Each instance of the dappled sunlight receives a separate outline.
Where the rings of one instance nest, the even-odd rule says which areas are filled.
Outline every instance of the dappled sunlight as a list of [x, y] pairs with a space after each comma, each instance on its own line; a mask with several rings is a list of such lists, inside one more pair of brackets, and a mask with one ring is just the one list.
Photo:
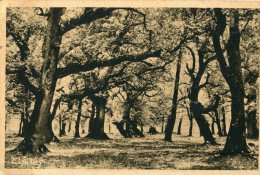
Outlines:
[[[83, 138], [79, 139], [70, 139], [66, 136], [61, 138], [62, 143], [53, 143], [47, 144], [48, 149], [51, 151], [45, 155], [33, 157], [33, 156], [29, 154], [25, 156], [19, 155], [14, 155], [14, 153], [6, 152], [6, 168], [89, 168], [110, 168], [145, 169], [256, 169], [257, 167], [258, 145], [257, 140], [247, 140], [255, 145], [251, 148], [255, 150], [255, 155], [252, 157], [236, 156], [219, 156], [219, 152], [222, 150], [225, 141], [225, 137], [217, 137], [217, 141], [221, 144], [218, 146], [202, 145], [202, 139], [200, 138], [175, 135], [172, 143], [163, 141], [163, 135], [161, 134], [140, 138], [126, 139], [119, 138], [112, 140], [95, 140]], [[12, 136], [6, 139], [6, 151], [14, 147], [10, 145], [18, 138]]]

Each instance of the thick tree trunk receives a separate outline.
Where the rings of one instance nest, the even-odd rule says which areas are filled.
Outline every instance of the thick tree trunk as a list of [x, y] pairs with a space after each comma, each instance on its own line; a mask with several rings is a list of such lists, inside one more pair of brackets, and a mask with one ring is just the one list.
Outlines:
[[[236, 10], [230, 11], [229, 33], [229, 37], [227, 45], [227, 59], [225, 57], [222, 51], [220, 41], [220, 37], [225, 30], [226, 24], [226, 16], [222, 13], [221, 9], [214, 9], [215, 15], [217, 22], [216, 30], [213, 35], [213, 41], [214, 47], [218, 60], [222, 74], [226, 81], [229, 86], [231, 94], [231, 120], [230, 127], [224, 148], [221, 154], [231, 154], [250, 153], [251, 151], [247, 144], [246, 139], [245, 117], [244, 102], [244, 84], [242, 78], [241, 60], [240, 49], [240, 41], [239, 18], [239, 12]], [[228, 65], [226, 61], [228, 59]]]
[[225, 108], [223, 107], [221, 108], [222, 114], [222, 123], [223, 129], [222, 127], [223, 131], [223, 136], [227, 136], [226, 125], [226, 121]]
[[217, 145], [217, 144], [213, 136], [208, 123], [205, 117], [202, 113], [201, 109], [204, 108], [198, 101], [194, 102], [193, 100], [197, 99], [198, 94], [192, 94], [196, 96], [191, 96], [191, 99], [190, 108], [192, 116], [194, 116], [195, 120], [196, 121], [198, 125], [200, 130], [200, 134], [203, 136], [204, 140], [204, 144], [208, 144], [208, 143], [212, 145]]
[[79, 128], [80, 124], [81, 116], [82, 100], [81, 98], [78, 102], [79, 102], [78, 107], [78, 113], [75, 126], [75, 133], [74, 137], [76, 138], [80, 138]]
[[207, 144], [215, 145], [217, 144], [209, 128], [209, 125], [207, 121], [203, 115], [201, 114], [197, 114], [199, 115], [194, 115], [196, 116], [195, 119], [200, 129], [200, 131], [204, 139], [204, 143]]
[[32, 114], [30, 125], [30, 131], [22, 142], [18, 145], [18, 150], [24, 153], [30, 152], [31, 153], [46, 153], [47, 149], [44, 145], [44, 143], [47, 143], [53, 140], [53, 134], [52, 130], [49, 126], [49, 116], [56, 84], [56, 79], [55, 75], [57, 67], [59, 51], [61, 43], [60, 28], [59, 24], [63, 9], [61, 8], [50, 8], [48, 16], [48, 21], [46, 33], [43, 46], [43, 56], [44, 60], [41, 72], [42, 73], [40, 87], [41, 89], [37, 96], [38, 96], [36, 100], [35, 105], [34, 114]]
[[96, 139], [110, 139], [104, 131], [105, 114], [106, 100], [105, 98], [101, 97], [93, 97], [96, 99], [94, 99], [96, 107], [96, 117], [94, 121], [94, 126], [92, 131], [86, 136], [87, 138]]
[[182, 122], [182, 118], [181, 118], [178, 125], [177, 135], [181, 135], [181, 130]]
[[249, 153], [249, 147], [247, 146], [246, 139], [245, 115], [244, 106], [244, 98], [243, 83], [241, 78], [241, 82], [236, 85], [240, 86], [235, 89], [232, 88], [231, 93], [232, 104], [231, 105], [231, 117], [232, 115], [230, 127], [224, 149], [222, 152], [224, 154]]
[[172, 103], [171, 115], [168, 118], [166, 127], [165, 131], [165, 135], [164, 140], [167, 141], [171, 142], [172, 140], [172, 136], [175, 123], [176, 119], [177, 105], [179, 84], [180, 75], [181, 65], [181, 58], [179, 58], [177, 62], [177, 65], [175, 78], [174, 89]]

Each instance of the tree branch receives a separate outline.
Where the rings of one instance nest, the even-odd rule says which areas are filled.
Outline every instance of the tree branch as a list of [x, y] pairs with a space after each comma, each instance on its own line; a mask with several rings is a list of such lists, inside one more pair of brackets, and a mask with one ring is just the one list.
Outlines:
[[77, 73], [85, 71], [89, 71], [99, 67], [99, 68], [111, 66], [114, 66], [123, 62], [129, 61], [134, 62], [138, 62], [146, 59], [152, 57], [160, 57], [160, 55], [161, 51], [158, 51], [150, 53], [146, 53], [139, 55], [135, 55], [121, 56], [117, 58], [111, 58], [113, 59], [101, 61], [95, 60], [86, 65], [77, 64], [73, 63], [68, 65], [64, 68], [58, 68], [57, 71], [57, 78], [62, 78], [68, 76], [68, 75]]
[[80, 17], [76, 18], [74, 18], [64, 23], [63, 27], [61, 29], [61, 33], [64, 34], [69, 31], [83, 24], [88, 24], [95, 20], [106, 17], [112, 15], [112, 12], [117, 9], [115, 8], [85, 8], [84, 12]]

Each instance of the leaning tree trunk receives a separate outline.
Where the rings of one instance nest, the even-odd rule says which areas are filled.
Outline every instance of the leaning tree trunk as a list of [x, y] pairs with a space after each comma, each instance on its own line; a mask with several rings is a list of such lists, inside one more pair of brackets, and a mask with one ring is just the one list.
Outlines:
[[80, 138], [79, 128], [80, 126], [81, 113], [82, 103], [82, 99], [81, 99], [77, 102], [79, 102], [78, 107], [78, 113], [75, 126], [75, 133], [74, 137], [76, 138]]
[[101, 140], [110, 139], [104, 131], [105, 113], [106, 102], [107, 102], [105, 98], [101, 97], [94, 97], [95, 99], [93, 100], [96, 106], [96, 117], [94, 121], [94, 126], [92, 131], [86, 136], [87, 138], [96, 139], [103, 139]]
[[167, 141], [171, 142], [172, 140], [172, 136], [175, 123], [176, 119], [177, 105], [179, 84], [180, 75], [181, 65], [181, 59], [179, 56], [177, 63], [176, 74], [175, 79], [174, 90], [172, 102], [171, 114], [170, 115], [168, 118], [166, 127], [165, 131], [165, 135], [164, 140]]
[[204, 143], [206, 144], [208, 143], [212, 145], [217, 145], [217, 144], [213, 136], [208, 123], [205, 117], [202, 112], [203, 107], [204, 108], [196, 99], [195, 101], [193, 100], [198, 98], [198, 93], [196, 93], [191, 95], [196, 95], [193, 97], [191, 96], [190, 103], [190, 108], [192, 115], [193, 117], [194, 115], [195, 121], [196, 121], [198, 125], [200, 130], [200, 134], [202, 135], [204, 139]]
[[205, 143], [210, 143], [211, 145], [215, 145], [217, 144], [209, 128], [209, 125], [207, 121], [203, 115], [201, 114], [196, 114], [198, 115], [194, 115], [196, 116], [195, 119], [200, 129], [200, 133], [201, 133], [204, 139], [204, 143], [207, 144]]
[[60, 28], [59, 24], [63, 9], [61, 8], [50, 8], [48, 15], [48, 21], [47, 28], [42, 51], [44, 60], [41, 72], [40, 83], [40, 90], [37, 96], [35, 107], [34, 112], [32, 115], [30, 123], [30, 130], [24, 140], [19, 144], [18, 149], [24, 153], [30, 152], [34, 154], [37, 153], [47, 153], [47, 148], [43, 145], [53, 140], [53, 134], [52, 130], [49, 126], [49, 116], [56, 84], [56, 77], [55, 77], [58, 61], [58, 57], [61, 43]]
[[251, 151], [247, 144], [246, 139], [245, 115], [244, 104], [244, 95], [245, 93], [244, 88], [244, 84], [242, 78], [241, 60], [240, 49], [240, 39], [239, 18], [239, 14], [238, 10], [234, 10], [230, 11], [229, 36], [227, 46], [227, 60], [225, 57], [222, 50], [220, 42], [220, 37], [225, 30], [226, 24], [226, 16], [223, 14], [221, 9], [214, 9], [217, 24], [216, 29], [212, 36], [213, 36], [213, 42], [215, 51], [217, 56], [221, 71], [230, 89], [231, 95], [231, 120], [230, 127], [224, 148], [221, 154], [231, 154], [250, 153]]

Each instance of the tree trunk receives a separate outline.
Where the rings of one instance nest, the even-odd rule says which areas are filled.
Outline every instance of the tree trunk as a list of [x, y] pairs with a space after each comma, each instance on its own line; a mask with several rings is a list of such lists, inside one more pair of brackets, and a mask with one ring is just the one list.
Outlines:
[[182, 117], [179, 122], [178, 127], [177, 135], [181, 135], [181, 131], [182, 121]]
[[164, 133], [164, 119], [165, 119], [163, 115], [162, 120], [161, 134], [162, 133]]
[[125, 129], [127, 138], [131, 138], [133, 134], [133, 132], [131, 128], [130, 119], [131, 121], [130, 117], [130, 113], [131, 109], [130, 101], [129, 103], [127, 99], [124, 105], [123, 119], [125, 124]]
[[215, 133], [215, 128], [214, 124], [215, 124], [214, 120], [212, 120], [211, 127], [211, 131], [214, 136]]
[[193, 126], [193, 118], [188, 107], [185, 107], [188, 115], [189, 121], [189, 125], [190, 123], [189, 128], [189, 135], [187, 136], [192, 136]]
[[[127, 99], [125, 102], [123, 116], [123, 120], [119, 123], [116, 122], [116, 124], [114, 123], [117, 127], [117, 128], [121, 134], [122, 135], [126, 138], [132, 138], [133, 136], [144, 137], [144, 133], [137, 128], [137, 123], [136, 121], [132, 121], [130, 117], [130, 113], [132, 104], [132, 99]], [[122, 124], [126, 126], [125, 129], [123, 128]]]
[[200, 131], [204, 139], [204, 142], [205, 144], [210, 143], [211, 145], [215, 145], [217, 144], [209, 128], [209, 125], [207, 121], [203, 115], [201, 114], [197, 114], [199, 115], [194, 115], [196, 116], [195, 119], [200, 129]]
[[24, 112], [21, 112], [21, 117], [20, 121], [19, 128], [18, 136], [22, 136], [22, 131], [24, 118]]
[[28, 106], [25, 100], [23, 104], [23, 112], [21, 114], [21, 121], [19, 127], [19, 132], [18, 136], [25, 137], [25, 133], [27, 132], [29, 125]]
[[88, 132], [91, 133], [93, 131], [94, 125], [95, 116], [96, 108], [94, 102], [92, 102], [92, 104], [91, 109], [92, 107], [91, 112], [89, 123], [89, 128]]
[[218, 130], [218, 134], [219, 136], [223, 136], [222, 132], [221, 125], [219, 117], [218, 111], [216, 108], [214, 111], [217, 125]]
[[[243, 90], [238, 87], [235, 89], [232, 88], [231, 93], [232, 104], [231, 105], [231, 117], [232, 115], [230, 127], [224, 149], [222, 153], [224, 154], [243, 153], [247, 153], [249, 152], [248, 147], [246, 141], [246, 132], [245, 121], [244, 100], [244, 95]], [[238, 86], [240, 86], [240, 88], [243, 88], [243, 84], [241, 81]], [[242, 94], [240, 94], [241, 92], [242, 90]]]
[[253, 139], [257, 139], [259, 135], [258, 132], [257, 124], [256, 115], [256, 110], [254, 110], [250, 112], [246, 115], [248, 116], [247, 119], [247, 137]]
[[94, 121], [94, 126], [92, 131], [86, 136], [87, 138], [96, 139], [110, 139], [104, 131], [105, 114], [106, 100], [105, 98], [101, 97], [94, 97], [94, 101], [96, 108], [96, 117]]
[[190, 121], [189, 132], [189, 136], [192, 136], [193, 126], [193, 119], [192, 118], [188, 121]]
[[78, 113], [75, 126], [75, 133], [74, 137], [76, 138], [80, 138], [79, 128], [80, 124], [81, 114], [82, 103], [82, 99], [81, 99], [77, 102], [79, 102], [78, 107]]
[[222, 127], [223, 131], [223, 136], [227, 136], [226, 125], [226, 120], [225, 113], [225, 109], [223, 106], [221, 109], [222, 113], [222, 117], [223, 129]]
[[208, 123], [206, 119], [202, 113], [201, 109], [204, 108], [201, 104], [197, 101], [198, 95], [199, 94], [195, 93], [190, 96], [190, 108], [192, 116], [194, 116], [195, 120], [196, 121], [198, 125], [200, 130], [200, 134], [203, 136], [204, 140], [204, 144], [208, 144], [208, 143], [212, 145], [217, 145], [217, 144], [213, 136]]
[[59, 137], [62, 137], [62, 119], [60, 114], [59, 117]]
[[43, 52], [42, 50], [44, 60], [43, 65], [41, 71], [42, 74], [40, 78], [41, 82], [40, 83], [40, 91], [37, 96], [38, 100], [36, 99], [35, 105], [34, 114], [32, 114], [30, 125], [30, 130], [25, 139], [18, 146], [18, 150], [23, 152], [24, 154], [28, 152], [35, 154], [36, 153], [47, 153], [47, 148], [43, 145], [53, 140], [53, 134], [52, 130], [49, 126], [49, 116], [56, 84], [56, 79], [55, 75], [57, 67], [58, 62], [58, 58], [61, 43], [60, 28], [59, 24], [63, 9], [61, 8], [50, 8], [48, 16], [48, 22], [43, 47]]
[[244, 104], [244, 84], [242, 78], [241, 60], [240, 49], [240, 41], [239, 18], [239, 11], [235, 10], [230, 11], [229, 33], [229, 37], [227, 45], [227, 55], [228, 65], [226, 59], [222, 51], [220, 41], [220, 37], [223, 33], [225, 29], [226, 25], [226, 16], [222, 13], [221, 9], [214, 9], [216, 20], [217, 18], [217, 25], [216, 30], [213, 35], [213, 41], [214, 47], [218, 60], [222, 74], [226, 81], [229, 86], [231, 94], [231, 120], [230, 127], [224, 148], [221, 154], [231, 154], [250, 153], [251, 151], [247, 144], [246, 139], [245, 115]]
[[179, 56], [177, 63], [176, 74], [173, 97], [172, 101], [172, 105], [171, 114], [168, 118], [166, 127], [165, 131], [165, 135], [164, 140], [167, 141], [171, 142], [172, 140], [172, 136], [175, 123], [176, 119], [177, 105], [179, 84], [180, 75], [181, 65], [181, 59]]
[[68, 133], [72, 132], [71, 131], [71, 120], [69, 120]]

